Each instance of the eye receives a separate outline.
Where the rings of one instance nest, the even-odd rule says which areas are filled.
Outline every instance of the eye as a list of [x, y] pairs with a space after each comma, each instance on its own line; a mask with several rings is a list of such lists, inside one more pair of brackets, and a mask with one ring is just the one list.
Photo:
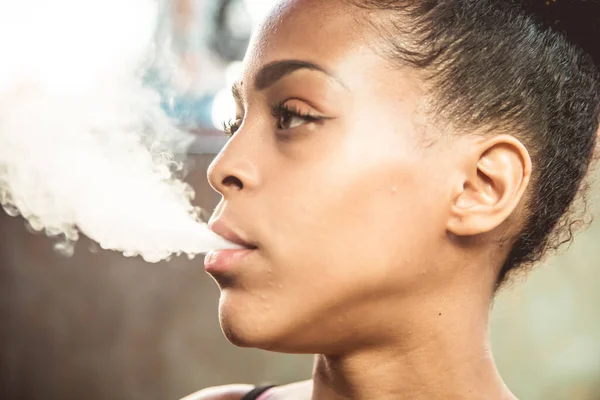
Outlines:
[[301, 125], [307, 121], [301, 117], [293, 113], [288, 110], [282, 110], [278, 117], [278, 121], [277, 125], [278, 129], [292, 129]]
[[303, 125], [309, 122], [315, 122], [324, 118], [311, 114], [310, 111], [302, 111], [297, 105], [286, 102], [287, 103], [281, 103], [273, 107], [272, 113], [276, 120], [277, 129], [282, 130], [289, 130]]
[[223, 125], [223, 130], [227, 137], [232, 137], [235, 133], [240, 127], [242, 123], [242, 119], [238, 117], [238, 119], [226, 121]]

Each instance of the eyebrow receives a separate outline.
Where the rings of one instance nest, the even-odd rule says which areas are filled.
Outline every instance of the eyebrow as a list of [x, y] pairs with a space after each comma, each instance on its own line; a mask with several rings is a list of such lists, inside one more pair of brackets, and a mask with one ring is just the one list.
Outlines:
[[[261, 91], [271, 86], [286, 76], [298, 70], [306, 69], [323, 73], [345, 88], [347, 87], [340, 79], [326, 69], [312, 62], [300, 60], [281, 60], [268, 63], [260, 69], [256, 75], [254, 82], [255, 89]], [[235, 83], [232, 88], [232, 94], [237, 99], [241, 99], [241, 83]]]

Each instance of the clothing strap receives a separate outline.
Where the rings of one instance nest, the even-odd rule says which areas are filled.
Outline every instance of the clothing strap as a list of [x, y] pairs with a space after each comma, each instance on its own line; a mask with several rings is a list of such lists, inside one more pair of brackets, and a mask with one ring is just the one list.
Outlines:
[[266, 392], [276, 386], [277, 385], [270, 385], [266, 386], [263, 386], [257, 387], [252, 390], [245, 395], [241, 400], [259, 400], [261, 395], [265, 394]]

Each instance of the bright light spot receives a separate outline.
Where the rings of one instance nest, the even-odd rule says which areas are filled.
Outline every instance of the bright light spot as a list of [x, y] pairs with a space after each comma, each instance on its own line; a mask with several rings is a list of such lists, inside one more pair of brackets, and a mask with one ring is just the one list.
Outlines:
[[144, 0], [107, 0], [101, 1], [61, 0], [24, 0], [12, 1], [0, 0], [0, 48], [4, 56], [0, 65], [0, 92], [19, 85], [35, 85], [56, 93], [81, 93], [107, 79], [129, 76], [134, 72], [152, 44], [152, 34], [156, 21], [158, 9], [155, 2]]
[[257, 26], [268, 14], [274, 6], [279, 0], [244, 0], [244, 3], [249, 14], [252, 20], [254, 26]]
[[237, 61], [230, 64], [229, 64], [225, 71], [226, 85], [228, 87], [230, 87], [238, 80], [242, 73], [243, 69], [243, 63], [239, 61]]
[[223, 129], [223, 123], [229, 120], [235, 116], [233, 115], [236, 105], [231, 91], [228, 87], [227, 89], [223, 89], [217, 93], [213, 101], [212, 114], [212, 122], [215, 128], [219, 129]]

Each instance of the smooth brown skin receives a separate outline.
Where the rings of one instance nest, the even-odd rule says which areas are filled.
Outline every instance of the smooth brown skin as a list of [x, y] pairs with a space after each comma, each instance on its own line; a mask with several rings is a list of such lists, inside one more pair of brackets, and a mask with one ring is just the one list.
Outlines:
[[[421, 399], [514, 399], [496, 370], [488, 339], [488, 317], [498, 273], [509, 248], [498, 243], [518, 229], [518, 215], [531, 174], [531, 160], [526, 148], [510, 134], [454, 133], [448, 124], [438, 123], [427, 112], [427, 89], [417, 71], [401, 68], [387, 59], [378, 47], [379, 36], [359, 20], [369, 17], [339, 0], [290, 0], [278, 7], [254, 38], [246, 57], [237, 110], [240, 128], [212, 164], [208, 174], [211, 185], [224, 196], [213, 217], [221, 217], [238, 235], [258, 245], [257, 251], [226, 275], [214, 276], [221, 289], [219, 313], [224, 333], [233, 344], [281, 352], [317, 354], [312, 382], [279, 389], [274, 399], [352, 400]], [[316, 63], [336, 77], [305, 68], [286, 75], [267, 88], [255, 88], [258, 71], [272, 62], [292, 59]], [[328, 120], [313, 122], [294, 117], [280, 121], [271, 114], [271, 106], [280, 102]], [[246, 386], [219, 394], [202, 391], [189, 399], [239, 399]]]

